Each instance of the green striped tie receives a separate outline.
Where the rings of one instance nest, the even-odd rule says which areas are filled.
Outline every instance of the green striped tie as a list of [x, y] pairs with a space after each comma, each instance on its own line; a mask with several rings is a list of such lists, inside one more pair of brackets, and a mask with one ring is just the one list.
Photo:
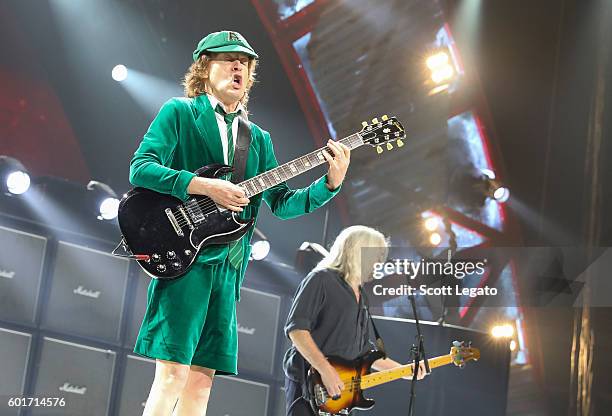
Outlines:
[[[233, 166], [234, 152], [234, 140], [232, 130], [233, 121], [238, 114], [238, 112], [227, 114], [220, 105], [216, 105], [215, 111], [223, 116], [226, 124], [228, 144], [228, 164]], [[229, 243], [229, 252], [228, 256], [230, 263], [235, 269], [240, 270], [243, 259], [242, 239]]]

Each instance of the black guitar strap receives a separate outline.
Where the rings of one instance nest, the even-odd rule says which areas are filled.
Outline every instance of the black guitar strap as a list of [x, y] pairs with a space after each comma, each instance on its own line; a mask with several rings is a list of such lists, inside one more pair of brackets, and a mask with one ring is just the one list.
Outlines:
[[231, 181], [236, 184], [242, 182], [244, 178], [251, 140], [251, 123], [241, 115], [238, 118], [238, 129], [234, 154], [233, 169], [234, 169], [231, 177]]
[[359, 288], [360, 295], [363, 300], [368, 318], [373, 328], [376, 339], [376, 345], [377, 349], [383, 353], [385, 359], [387, 356], [384, 346], [384, 343], [378, 331], [369, 309], [369, 302], [367, 297], [361, 285]]

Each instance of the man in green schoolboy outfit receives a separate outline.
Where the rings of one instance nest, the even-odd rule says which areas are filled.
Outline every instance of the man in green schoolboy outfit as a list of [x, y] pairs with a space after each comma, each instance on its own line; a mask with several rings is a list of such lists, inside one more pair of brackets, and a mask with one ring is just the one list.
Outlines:
[[[258, 55], [238, 32], [224, 31], [209, 34], [201, 40], [193, 54], [194, 61], [184, 78], [186, 98], [172, 98], [164, 104], [145, 135], [131, 162], [130, 180], [133, 185], [144, 187], [185, 200], [192, 194], [207, 195], [219, 205], [240, 213], [244, 218], [256, 217], [263, 199], [278, 218], [287, 219], [309, 213], [328, 202], [339, 190], [350, 162], [350, 151], [345, 145], [331, 141], [327, 144], [334, 154], [323, 152], [330, 166], [327, 174], [304, 189], [290, 190], [284, 182], [248, 200], [241, 188], [226, 180], [197, 177], [193, 172], [205, 165], [213, 163], [232, 164], [238, 125], [235, 115], [247, 116], [248, 93], [253, 83]], [[214, 373], [237, 374], [237, 358], [236, 302], [249, 258], [251, 231], [236, 243], [215, 246], [204, 249], [189, 272], [181, 279], [170, 281], [153, 280], [149, 286], [147, 307], [134, 352], [156, 360], [155, 378], [144, 410], [144, 415], [170, 415], [174, 407], [174, 415], [205, 415]], [[252, 123], [251, 140], [244, 178], [250, 178], [278, 166], [269, 133]]]

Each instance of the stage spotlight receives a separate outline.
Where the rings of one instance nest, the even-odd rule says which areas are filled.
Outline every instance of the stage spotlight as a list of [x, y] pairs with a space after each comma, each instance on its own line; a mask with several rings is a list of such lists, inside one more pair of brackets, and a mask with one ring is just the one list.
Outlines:
[[506, 202], [509, 198], [510, 194], [510, 190], [501, 181], [497, 179], [493, 171], [486, 169], [479, 169], [472, 167], [461, 167], [451, 176], [449, 189], [451, 189], [450, 195], [456, 203], [460, 203], [464, 206], [474, 208], [483, 207], [488, 197], [500, 203]]
[[116, 218], [118, 214], [119, 202], [120, 202], [116, 194], [109, 185], [96, 181], [91, 180], [87, 186], [87, 190], [93, 192], [95, 205], [97, 209], [98, 219], [101, 220], [112, 220]]
[[448, 81], [454, 76], [455, 72], [451, 65], [446, 65], [433, 71], [432, 70], [431, 80], [437, 84], [441, 84], [443, 82]]
[[426, 65], [431, 72], [431, 81], [438, 85], [443, 83], [446, 88], [456, 73], [456, 71], [450, 58], [449, 53], [446, 49], [444, 49], [434, 53], [426, 59]]
[[517, 342], [515, 340], [511, 340], [510, 345], [509, 344], [510, 349], [512, 352], [516, 351], [517, 347]]
[[442, 239], [440, 234], [436, 232], [434, 232], [430, 235], [429, 239], [430, 243], [434, 246], [438, 246], [441, 242]]
[[252, 245], [251, 256], [252, 259], [257, 261], [262, 260], [267, 257], [270, 251], [271, 246], [266, 236], [258, 228], [254, 228], [254, 233], [256, 240]]
[[125, 66], [120, 64], [121, 65], [116, 65], [112, 70], [112, 78], [116, 81], [120, 82], [125, 80], [126, 79], [128, 75], [128, 71], [126, 67]]
[[438, 228], [439, 222], [438, 218], [434, 217], [429, 217], [424, 221], [424, 225], [425, 229], [431, 232], [435, 231]]
[[426, 64], [429, 69], [433, 71], [442, 67], [448, 65], [449, 59], [449, 54], [445, 51], [441, 51], [432, 55], [426, 60]]
[[495, 174], [491, 171], [487, 169], [482, 169], [482, 179], [485, 191], [486, 196], [495, 200], [501, 203], [506, 202], [510, 196], [510, 192], [508, 188], [503, 185], [500, 181], [495, 178]]
[[25, 193], [29, 189], [31, 182], [30, 177], [22, 163], [14, 158], [6, 156], [0, 156], [0, 176], [2, 192], [8, 195], [17, 195]]
[[501, 202], [505, 202], [509, 199], [510, 193], [509, 189], [505, 187], [501, 186], [499, 187], [493, 191], [493, 197], [496, 201]]
[[100, 218], [107, 220], [111, 220], [117, 217], [118, 213], [119, 205], [120, 201], [117, 198], [109, 197], [103, 200], [100, 204], [99, 208]]
[[514, 327], [510, 324], [503, 324], [501, 325], [497, 325], [492, 328], [491, 333], [494, 338], [511, 338], [514, 334]]

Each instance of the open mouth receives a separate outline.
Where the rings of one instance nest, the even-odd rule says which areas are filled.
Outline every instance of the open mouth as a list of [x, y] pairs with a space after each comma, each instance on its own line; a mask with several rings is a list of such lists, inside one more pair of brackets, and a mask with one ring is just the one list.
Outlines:
[[233, 77], [232, 81], [232, 85], [236, 88], [240, 88], [242, 84], [242, 76], [238, 74], [234, 74]]

